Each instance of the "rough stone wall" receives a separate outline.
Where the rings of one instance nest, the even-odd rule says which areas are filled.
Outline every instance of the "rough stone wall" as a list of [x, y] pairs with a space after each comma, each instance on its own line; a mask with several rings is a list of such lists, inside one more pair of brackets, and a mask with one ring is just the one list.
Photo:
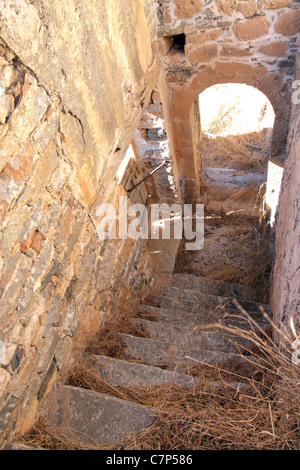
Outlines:
[[[300, 222], [299, 218], [300, 194], [300, 118], [299, 89], [296, 92], [297, 103], [293, 106], [288, 144], [288, 148], [287, 157], [285, 162], [279, 202], [277, 209], [275, 233], [275, 263], [273, 273], [273, 284], [271, 300], [274, 319], [277, 325], [283, 324], [290, 336], [294, 340], [298, 339], [294, 336], [293, 327], [298, 336], [300, 332], [300, 281], [299, 271], [300, 249]], [[300, 57], [298, 53], [297, 63], [298, 65], [298, 81], [300, 78]], [[281, 342], [283, 337], [279, 337]]]
[[2, 439], [21, 429], [25, 430], [34, 421], [39, 404], [49, 386], [71, 365], [108, 316], [127, 308], [130, 293], [143, 295], [153, 283], [152, 261], [143, 240], [101, 240], [97, 233], [97, 207], [104, 202], [118, 206], [118, 198], [127, 194], [116, 179], [116, 172], [135, 134], [143, 109], [147, 105], [158, 78], [158, 65], [153, 47], [156, 31], [156, 21], [151, 0], [102, 1], [98, 2], [72, 0], [68, 2], [5, 0], [1, 5], [0, 28], [2, 38], [0, 44], [0, 203], [1, 216], [0, 237], [0, 430]]
[[[170, 118], [176, 156], [182, 179], [182, 191], [186, 199], [194, 199], [199, 193], [199, 180], [195, 182], [196, 169], [195, 162], [199, 161], [195, 152], [193, 137], [196, 131], [191, 118], [191, 109], [199, 94], [207, 88], [218, 83], [243, 83], [255, 87], [265, 94], [273, 106], [276, 116], [273, 136], [272, 155], [284, 154], [291, 110], [291, 87], [295, 70], [296, 38], [300, 28], [300, 14], [299, 3], [286, 0], [259, 1], [254, 0], [248, 1], [224, 0], [186, 2], [179, 0], [165, 0], [160, 2], [159, 17], [160, 55], [167, 71], [166, 75], [170, 97]], [[176, 44], [176, 36], [180, 34], [186, 35], [184, 49]]]

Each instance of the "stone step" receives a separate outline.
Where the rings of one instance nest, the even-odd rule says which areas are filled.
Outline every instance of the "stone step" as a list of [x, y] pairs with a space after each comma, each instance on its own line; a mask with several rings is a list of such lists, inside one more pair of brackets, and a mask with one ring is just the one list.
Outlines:
[[[158, 303], [161, 308], [172, 308], [168, 306], [169, 302], [172, 302], [172, 307], [181, 308], [195, 312], [198, 311], [204, 311], [208, 309], [225, 308], [240, 312], [239, 308], [238, 308], [231, 297], [224, 297], [207, 294], [193, 290], [183, 289], [170, 286], [166, 286], [162, 288], [161, 295], [155, 296], [153, 300]], [[249, 313], [254, 312], [262, 315], [259, 308], [262, 307], [270, 315], [270, 309], [268, 305], [262, 304], [252, 301], [238, 300], [239, 304]]]
[[[123, 386], [130, 387], [134, 386], [141, 387], [149, 387], [166, 385], [181, 385], [187, 387], [201, 387], [201, 383], [198, 378], [187, 374], [181, 374], [173, 370], [168, 370], [157, 367], [115, 359], [104, 356], [96, 356], [93, 358], [94, 364], [94, 369], [97, 374], [106, 381], [113, 386]], [[235, 390], [238, 390], [244, 393], [249, 393], [249, 386], [236, 381], [226, 381], [226, 386]], [[224, 381], [210, 381], [209, 386], [214, 388], [215, 390], [224, 387]], [[181, 365], [179, 368], [183, 368]]]
[[49, 394], [43, 405], [41, 414], [45, 421], [47, 426], [54, 434], [58, 432], [63, 433], [63, 435], [74, 442], [80, 443], [84, 445], [91, 446], [113, 443], [119, 443], [131, 434], [143, 429], [151, 426], [154, 422], [155, 412], [153, 408], [148, 407], [129, 401], [120, 399], [113, 396], [77, 387], [69, 386], [61, 384], [57, 384], [53, 393]]
[[174, 323], [180, 325], [208, 325], [212, 323], [218, 323], [222, 325], [229, 326], [246, 330], [252, 329], [257, 330], [261, 329], [266, 330], [269, 326], [269, 322], [265, 318], [258, 314], [256, 315], [252, 313], [251, 317], [253, 321], [250, 323], [246, 317], [244, 317], [234, 310], [229, 309], [225, 311], [221, 309], [213, 309], [204, 311], [187, 313], [180, 310], [163, 308], [142, 304], [140, 308], [140, 313], [147, 313], [152, 315], [160, 322]]
[[190, 348], [184, 348], [165, 341], [141, 337], [125, 334], [120, 334], [125, 347], [125, 351], [132, 357], [145, 362], [154, 366], [158, 366], [173, 370], [184, 371], [186, 365], [196, 364], [207, 364], [212, 365], [229, 361], [244, 362], [249, 363], [249, 361], [254, 362], [251, 357], [248, 358], [236, 353], [208, 350], [197, 350]]
[[155, 366], [151, 366], [139, 363], [131, 362], [100, 355], [93, 355], [88, 358], [96, 374], [109, 384], [115, 386], [119, 386], [130, 387], [134, 386], [143, 387], [147, 387], [155, 385], [160, 385], [172, 383], [179, 385], [195, 385], [195, 380], [190, 376], [186, 374], [180, 374], [172, 371], [159, 368]]
[[208, 294], [217, 296], [226, 297], [231, 297], [243, 300], [249, 299], [256, 300], [256, 295], [254, 289], [253, 292], [248, 288], [242, 284], [232, 283], [211, 279], [201, 276], [190, 274], [173, 274], [171, 284], [171, 286], [184, 289], [192, 290], [196, 290], [205, 294], [210, 293]]
[[226, 352], [237, 352], [237, 346], [233, 343], [238, 341], [239, 345], [248, 348], [251, 346], [250, 341], [245, 340], [244, 338], [238, 337], [230, 333], [225, 330], [208, 328], [203, 327], [185, 326], [173, 324], [166, 324], [162, 322], [156, 322], [135, 318], [131, 319], [132, 324], [153, 339], [156, 339], [170, 343], [182, 348], [201, 350], [219, 351]]
[[28, 451], [44, 450], [48, 450], [46, 449], [41, 447], [37, 447], [29, 445], [24, 444], [20, 442], [5, 442], [3, 446], [0, 450], [10, 450], [16, 451], [18, 450], [23, 451], [30, 450]]

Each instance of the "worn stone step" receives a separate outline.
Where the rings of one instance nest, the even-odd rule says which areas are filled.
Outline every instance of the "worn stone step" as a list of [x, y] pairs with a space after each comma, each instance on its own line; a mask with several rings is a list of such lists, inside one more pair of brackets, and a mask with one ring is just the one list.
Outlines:
[[[160, 386], [168, 384], [179, 385], [186, 387], [203, 387], [198, 378], [191, 375], [178, 373], [173, 370], [168, 370], [156, 367], [110, 358], [103, 356], [96, 356], [95, 372], [114, 386], [134, 386], [145, 387]], [[246, 384], [242, 384], [238, 381], [226, 381], [226, 386], [230, 389], [238, 390], [244, 393], [249, 393], [249, 386]], [[209, 386], [216, 390], [224, 387], [224, 381], [215, 380], [210, 382]], [[178, 368], [186, 369], [181, 365]], [[191, 358], [188, 362], [192, 363]], [[140, 374], [143, 377], [139, 378]], [[126, 379], [127, 372], [128, 375]]]
[[84, 445], [91, 446], [113, 443], [119, 443], [131, 434], [136, 432], [142, 429], [150, 427], [153, 423], [155, 418], [155, 409], [140, 405], [130, 401], [120, 399], [110, 395], [80, 388], [61, 384], [57, 384], [54, 391], [47, 398], [43, 404], [41, 414], [45, 421], [48, 427], [54, 434], [58, 431], [74, 442], [79, 442]]
[[[206, 309], [223, 308], [227, 308], [241, 312], [231, 297], [226, 297], [216, 296], [195, 291], [195, 290], [182, 289], [170, 286], [165, 286], [162, 290], [160, 295], [154, 297], [154, 301], [158, 302], [159, 306], [166, 308], [171, 308], [167, 306], [169, 301], [172, 301], [173, 305], [178, 304], [177, 307], [181, 306], [186, 309], [191, 309], [191, 311], [205, 311]], [[258, 302], [239, 300], [239, 303], [248, 313], [253, 312], [261, 314], [259, 307], [262, 307], [267, 313], [271, 313], [268, 305], [258, 303]]]
[[101, 355], [94, 355], [89, 357], [90, 362], [96, 374], [100, 376], [105, 381], [114, 386], [121, 386], [130, 387], [132, 386], [147, 387], [154, 385], [161, 385], [170, 383], [186, 385], [195, 385], [195, 381], [194, 378], [186, 374], [181, 374], [168, 370], [162, 369], [159, 367], [121, 360]]
[[184, 289], [192, 290], [196, 290], [201, 292], [205, 294], [208, 293], [212, 295], [224, 297], [232, 297], [243, 300], [251, 299], [252, 300], [256, 300], [256, 294], [254, 290], [251, 290], [247, 287], [241, 284], [227, 282], [211, 279], [201, 276], [190, 274], [173, 274], [171, 284], [171, 286]]
[[201, 311], [188, 313], [181, 310], [163, 308], [142, 304], [140, 308], [140, 313], [148, 313], [152, 315], [160, 322], [175, 323], [179, 325], [207, 325], [213, 323], [218, 323], [222, 325], [229, 326], [246, 330], [252, 329], [257, 330], [261, 329], [266, 330], [269, 326], [269, 322], [261, 315], [252, 313], [251, 317], [253, 321], [250, 323], [248, 319], [240, 314], [235, 310], [227, 309], [225, 311], [221, 309], [207, 309], [205, 312]]
[[183, 348], [229, 352], [236, 352], [238, 347], [233, 343], [238, 341], [239, 346], [250, 347], [250, 342], [242, 338], [220, 329], [205, 328], [189, 326], [185, 326], [173, 324], [166, 324], [162, 322], [155, 322], [132, 317], [131, 321], [134, 326], [139, 328], [143, 332], [147, 334], [150, 338], [168, 342]]
[[23, 444], [22, 442], [5, 442], [3, 446], [0, 450], [7, 450], [18, 451], [16, 450], [24, 451], [28, 450], [31, 451], [42, 450], [48, 450], [46, 449], [41, 447]]
[[121, 337], [125, 346], [125, 351], [132, 357], [145, 362], [154, 366], [165, 367], [172, 370], [175, 368], [179, 371], [184, 371], [186, 365], [197, 364], [206, 364], [213, 365], [219, 363], [223, 363], [232, 360], [239, 362], [253, 362], [251, 358], [243, 357], [241, 354], [210, 350], [198, 350], [181, 347], [165, 341], [141, 337], [125, 334], [121, 334]]

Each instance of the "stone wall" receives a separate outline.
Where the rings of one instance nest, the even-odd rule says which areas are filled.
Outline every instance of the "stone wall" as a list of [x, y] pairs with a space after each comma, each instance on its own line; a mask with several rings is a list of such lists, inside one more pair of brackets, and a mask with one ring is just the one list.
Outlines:
[[[143, 149], [143, 133], [147, 132], [147, 151], [156, 151], [158, 139], [167, 137], [168, 173], [156, 175], [153, 188], [147, 186], [157, 201], [168, 192], [169, 201], [188, 201], [198, 194], [201, 141], [201, 128], [197, 98], [204, 89], [217, 83], [240, 82], [255, 86], [268, 97], [276, 113], [276, 124], [273, 142], [273, 155], [284, 153], [289, 119], [299, 17], [298, 3], [285, 0], [256, 1], [117, 0], [85, 1], [4, 0], [1, 5], [0, 28], [0, 251], [0, 441], [31, 426], [35, 419], [40, 402], [53, 383], [77, 360], [81, 352], [109, 317], [129, 309], [135, 294], [141, 298], [157, 283], [157, 271], [168, 279], [172, 273], [178, 240], [168, 250], [162, 242], [157, 250], [156, 240], [147, 245], [145, 240], [102, 240], [97, 230], [100, 219], [98, 209], [101, 204], [110, 203], [118, 210], [119, 197], [128, 195], [117, 179], [117, 171], [131, 143], [137, 148], [148, 169], [155, 163]], [[282, 289], [275, 299], [278, 320], [282, 313], [296, 308], [295, 259], [297, 226], [294, 221], [297, 213], [282, 214], [278, 221], [277, 268], [273, 282]], [[296, 182], [293, 170], [296, 160], [298, 111], [295, 109], [290, 140], [290, 153], [284, 188], [291, 186], [293, 192], [283, 191], [281, 207], [295, 210]], [[163, 126], [158, 128], [148, 119], [154, 109], [162, 114]], [[288, 257], [280, 240], [287, 237]], [[160, 38], [156, 48], [157, 18]], [[155, 154], [156, 161], [160, 162], [163, 154]], [[165, 177], [172, 186], [165, 187]], [[285, 227], [291, 227], [286, 236]]]
[[195, 147], [193, 137], [196, 131], [191, 114], [191, 110], [200, 93], [210, 86], [221, 83], [243, 83], [255, 87], [266, 95], [273, 107], [276, 115], [272, 147], [272, 155], [279, 155], [285, 152], [286, 139], [288, 131], [291, 105], [291, 87], [295, 70], [296, 38], [300, 28], [300, 14], [299, 3], [288, 0], [256, 1], [216, 0], [208, 2], [204, 1], [165, 0], [160, 2], [159, 17], [160, 53], [161, 59], [165, 66], [170, 98], [170, 112], [176, 157], [182, 181], [182, 191], [186, 199], [194, 199], [199, 193], [200, 189], [195, 162], [199, 162], [199, 156], [195, 155]]
[[[272, 305], [272, 309], [275, 321], [277, 325], [283, 324], [290, 337], [296, 341], [295, 332], [298, 336], [300, 332], [299, 263], [300, 255], [300, 223], [299, 216], [300, 194], [300, 113], [299, 86], [295, 93], [295, 102], [293, 106], [289, 137], [288, 140], [288, 154], [284, 165], [281, 189], [275, 222], [275, 263], [273, 272]], [[298, 53], [297, 63], [298, 65], [298, 74], [297, 79], [300, 80], [300, 74], [299, 70], [300, 58]]]
[[9, 0], [2, 3], [0, 21], [0, 203], [1, 219], [0, 242], [1, 255], [0, 260], [0, 425], [1, 439], [28, 428], [34, 421], [40, 401], [51, 384], [73, 364], [81, 351], [108, 317], [126, 309], [131, 295], [137, 293], [142, 296], [153, 284], [154, 273], [151, 259], [144, 240], [102, 240], [97, 232], [97, 207], [108, 202], [118, 208], [118, 198], [127, 194], [116, 178], [116, 172], [134, 136], [143, 111], [157, 82], [159, 69], [153, 46], [156, 35], [156, 21], [151, 0], [104, 1], [99, 2], [74, 0], [63, 2]]

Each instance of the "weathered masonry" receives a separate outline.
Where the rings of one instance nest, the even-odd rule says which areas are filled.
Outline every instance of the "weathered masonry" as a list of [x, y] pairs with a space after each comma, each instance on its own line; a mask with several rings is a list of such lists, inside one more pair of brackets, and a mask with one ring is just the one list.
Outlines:
[[[111, 316], [120, 314], [138, 298], [142, 298], [159, 289], [161, 283], [172, 271], [174, 258], [159, 241], [123, 239], [101, 240], [97, 233], [97, 209], [102, 203], [114, 204], [118, 211], [119, 196], [127, 196], [129, 205], [137, 201], [147, 205], [153, 202], [193, 202], [201, 195], [202, 137], [198, 98], [203, 91], [216, 84], [239, 83], [255, 87], [266, 96], [274, 109], [275, 119], [269, 158], [284, 169], [275, 225], [275, 246], [272, 298], [273, 317], [289, 326], [292, 317], [296, 330], [300, 328], [299, 284], [299, 177], [299, 95], [294, 85], [299, 76], [300, 4], [289, 0], [129, 0], [49, 2], [42, 0], [4, 0], [0, 7], [0, 297], [0, 432], [2, 441], [33, 426], [44, 397], [60, 376], [75, 363], [88, 342]], [[164, 168], [129, 194], [129, 189], [166, 159]]]

